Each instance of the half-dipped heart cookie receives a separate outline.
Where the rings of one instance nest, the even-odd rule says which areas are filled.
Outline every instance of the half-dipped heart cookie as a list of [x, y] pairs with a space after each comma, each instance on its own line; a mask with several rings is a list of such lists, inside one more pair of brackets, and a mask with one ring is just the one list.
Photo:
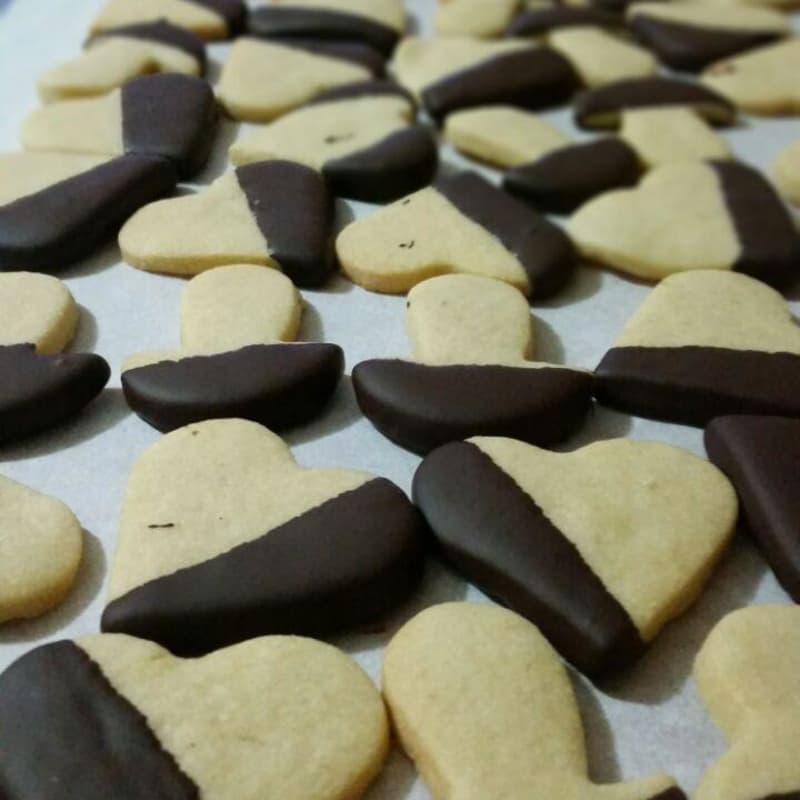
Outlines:
[[277, 160], [246, 165], [226, 173], [207, 188], [194, 195], [166, 200], [148, 205], [135, 214], [120, 231], [119, 244], [125, 261], [139, 269], [185, 275], [193, 275], [215, 266], [242, 263], [258, 264], [282, 269], [298, 286], [314, 286], [323, 283], [333, 268], [330, 250], [333, 203], [324, 181], [315, 170], [300, 164]]
[[232, 417], [247, 418], [276, 430], [304, 423], [322, 412], [336, 388], [344, 368], [344, 354], [337, 345], [322, 343], [294, 343], [303, 307], [298, 293], [291, 281], [278, 271], [250, 265], [218, 267], [196, 276], [184, 289], [181, 311], [181, 351], [176, 353], [142, 353], [127, 359], [122, 372], [122, 385], [128, 405], [150, 424], [163, 432], [206, 419]]
[[733, 414], [762, 414], [800, 417], [800, 332], [783, 298], [776, 291], [749, 277], [732, 273], [702, 270], [669, 277], [654, 288], [598, 366], [595, 375], [595, 395], [599, 402], [637, 415], [693, 425], [704, 425], [715, 417]]
[[31, 269], [46, 272], [55, 272], [89, 255], [104, 242], [115, 235], [120, 225], [140, 207], [172, 191], [177, 181], [175, 170], [168, 161], [154, 156], [132, 155], [109, 159], [105, 157], [62, 153], [19, 152], [0, 154], [0, 269]]
[[774, 165], [774, 175], [776, 184], [781, 194], [793, 204], [800, 206], [800, 140], [781, 151]]
[[779, 196], [759, 171], [744, 164], [732, 161], [669, 163], [648, 173], [636, 188], [607, 193], [582, 206], [571, 218], [568, 229], [578, 248], [584, 256], [606, 266], [646, 280], [658, 280], [673, 273], [703, 269], [731, 270], [747, 274], [780, 288], [800, 277], [800, 234]]
[[167, 434], [140, 457], [130, 475], [121, 517], [119, 541], [101, 628], [107, 632], [121, 632], [152, 639], [179, 653], [203, 652], [265, 633], [323, 635], [378, 621], [411, 592], [421, 571], [424, 548], [424, 524], [404, 493], [388, 480], [348, 469], [305, 469], [298, 466], [282, 439], [254, 422], [233, 419], [202, 422]]
[[448, 560], [483, 591], [534, 622], [566, 660], [591, 677], [623, 668], [635, 661], [667, 622], [685, 611], [696, 599], [733, 533], [737, 515], [736, 494], [719, 469], [681, 449], [657, 443], [621, 439], [598, 442], [571, 453], [553, 453], [510, 439], [480, 437], [439, 447], [422, 462], [414, 478], [413, 495]]
[[320, 171], [334, 194], [369, 202], [385, 202], [405, 195], [431, 183], [438, 163], [437, 142], [427, 127], [413, 124], [416, 113], [414, 101], [401, 87], [388, 82], [374, 81], [339, 87], [321, 95], [311, 104], [286, 115], [232, 145], [229, 151], [232, 162], [238, 165], [273, 159], [284, 159], [305, 164]]
[[205, 81], [188, 75], [144, 75], [103, 96], [52, 103], [31, 113], [24, 123], [21, 139], [24, 147], [31, 150], [102, 154], [109, 156], [128, 154], [159, 156], [172, 161], [181, 177], [190, 177], [202, 169], [208, 158], [216, 132], [218, 111], [212, 90]]
[[275, 636], [256, 639], [198, 659], [180, 660], [153, 643], [119, 635], [97, 635], [39, 646], [18, 660], [0, 676], [0, 752], [0, 779], [4, 800], [64, 800], [67, 796], [89, 800], [199, 800], [231, 800], [235, 798], [300, 798], [307, 800], [358, 800], [381, 768], [388, 748], [388, 723], [380, 696], [366, 674], [348, 656], [328, 645], [308, 639]]
[[418, 285], [409, 293], [406, 308], [407, 325], [414, 352], [414, 360], [377, 359], [360, 362], [353, 370], [353, 384], [361, 410], [385, 436], [407, 448], [423, 454], [444, 443], [476, 435], [506, 435], [543, 445], [563, 440], [580, 426], [591, 405], [591, 376], [586, 372], [527, 360], [533, 343], [530, 309], [524, 296], [510, 285], [491, 279], [466, 274], [435, 277]]
[[341, 268], [353, 281], [374, 292], [403, 293], [425, 279], [447, 273], [476, 274], [508, 282], [530, 297], [541, 298], [558, 291], [572, 276], [576, 262], [574, 249], [568, 237], [556, 226], [522, 203], [473, 172], [463, 172], [436, 181], [432, 186], [417, 192], [347, 226], [337, 237], [336, 249]]
[[583, 730], [570, 679], [559, 658], [535, 626], [510, 611], [483, 604], [449, 603], [425, 609], [399, 630], [387, 647], [383, 671], [383, 689], [400, 742], [421, 773], [434, 800], [457, 798], [521, 798], [528, 800], [600, 800], [686, 800], [685, 796], [666, 775], [609, 785], [594, 785], [588, 778]]

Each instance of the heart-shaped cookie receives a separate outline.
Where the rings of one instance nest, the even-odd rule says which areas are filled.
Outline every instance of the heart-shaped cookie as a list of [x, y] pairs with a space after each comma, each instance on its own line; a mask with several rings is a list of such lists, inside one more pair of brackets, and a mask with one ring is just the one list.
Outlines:
[[715, 417], [730, 414], [759, 414], [800, 416], [800, 333], [783, 298], [777, 292], [752, 278], [734, 273], [702, 270], [669, 277], [654, 288], [596, 369], [595, 395], [599, 402], [637, 415], [693, 425], [704, 425]]
[[779, 287], [792, 282], [800, 275], [800, 232], [775, 190], [757, 170], [734, 161], [672, 163], [650, 171], [636, 188], [607, 193], [582, 206], [569, 221], [569, 232], [583, 255], [602, 264], [647, 280], [659, 280], [676, 272], [707, 269], [732, 270], [744, 273]]
[[565, 658], [590, 677], [625, 667], [635, 660], [666, 623], [686, 610], [695, 600], [732, 535], [737, 515], [736, 494], [720, 470], [682, 449], [657, 443], [617, 439], [595, 443], [571, 453], [553, 453], [511, 439], [481, 437], [446, 445], [427, 456], [414, 476], [413, 495], [449, 561], [481, 589], [533, 621]]
[[157, 429], [166, 431], [206, 419], [232, 417], [251, 419], [275, 430], [301, 424], [318, 415], [329, 401], [344, 370], [344, 354], [338, 345], [322, 343], [293, 343], [302, 313], [302, 301], [291, 280], [277, 271], [249, 264], [212, 269], [193, 278], [185, 287], [181, 307], [181, 351], [177, 353], [143, 353], [127, 359], [122, 372], [122, 384], [126, 400], [133, 410]]
[[435, 800], [482, 800], [499, 797], [513, 800], [685, 800], [685, 794], [665, 775], [609, 785], [595, 785], [589, 779], [582, 726], [572, 686], [563, 664], [536, 627], [510, 611], [487, 605], [467, 603], [450, 603], [427, 608], [399, 630], [387, 647], [383, 672], [383, 688], [400, 742], [421, 773]]
[[591, 405], [591, 378], [587, 372], [526, 360], [533, 348], [532, 324], [528, 303], [519, 291], [505, 283], [477, 276], [452, 275], [433, 278], [418, 285], [408, 294], [406, 321], [413, 348], [413, 360], [375, 359], [359, 363], [353, 370], [353, 384], [361, 410], [384, 435], [405, 447], [423, 454], [445, 443], [475, 435], [508, 435], [541, 445], [554, 443], [568, 437], [582, 422]]
[[198, 653], [265, 633], [326, 634], [377, 620], [408, 595], [421, 571], [425, 530], [418, 512], [394, 484], [366, 473], [343, 469], [305, 469], [298, 466], [283, 441], [264, 427], [242, 420], [216, 420], [185, 427], [166, 435], [139, 458], [130, 475], [121, 518], [119, 539], [102, 626], [104, 631], [128, 633], [157, 641], [177, 652]]
[[264, 637], [194, 660], [179, 660], [153, 643], [118, 635], [98, 635], [40, 646], [21, 658], [0, 676], [0, 752], [0, 786], [5, 800], [62, 800], [70, 796], [86, 800], [199, 800], [258, 800], [269, 797], [290, 800], [357, 800], [380, 770], [388, 748], [388, 724], [380, 696], [364, 672], [348, 656], [321, 642], [293, 637]]
[[694, 796], [698, 800], [795, 800], [800, 794], [800, 765], [795, 744], [800, 740], [800, 607], [775, 605], [747, 607], [730, 613], [713, 629], [696, 658], [694, 672], [701, 698], [728, 741], [729, 750], [705, 772]]

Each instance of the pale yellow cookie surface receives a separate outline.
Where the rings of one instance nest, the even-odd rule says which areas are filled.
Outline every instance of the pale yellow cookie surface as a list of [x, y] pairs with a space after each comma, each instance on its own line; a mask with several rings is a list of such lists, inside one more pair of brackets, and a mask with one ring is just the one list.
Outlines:
[[773, 170], [777, 187], [785, 198], [794, 204], [800, 206], [800, 140], [782, 150], [775, 162]]
[[481, 38], [494, 38], [502, 35], [520, 4], [519, 0], [468, 0], [439, 0], [435, 13], [434, 24], [437, 34], [444, 35], [470, 36]]
[[227, 24], [223, 17], [209, 8], [189, 0], [109, 0], [92, 23], [91, 32], [95, 33], [121, 26], [146, 22], [153, 22], [163, 19], [175, 25], [192, 31], [201, 37], [209, 39], [222, 38], [229, 34]]
[[643, 2], [635, 3], [628, 8], [627, 15], [628, 20], [643, 17], [704, 29], [746, 32], [755, 30], [780, 34], [789, 32], [791, 28], [788, 18], [783, 14], [770, 8], [732, 4], [723, 10], [715, 3], [708, 0], [702, 2], [670, 3], [663, 4]]

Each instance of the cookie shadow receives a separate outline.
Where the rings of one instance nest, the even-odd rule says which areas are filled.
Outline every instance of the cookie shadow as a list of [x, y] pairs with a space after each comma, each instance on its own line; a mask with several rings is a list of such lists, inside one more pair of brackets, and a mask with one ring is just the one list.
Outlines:
[[584, 262], [580, 262], [574, 275], [566, 284], [563, 289], [553, 296], [540, 301], [536, 300], [533, 301], [534, 306], [545, 308], [559, 308], [589, 299], [598, 293], [602, 288], [605, 276], [603, 270], [589, 266]]
[[584, 728], [588, 766], [588, 773], [592, 781], [598, 784], [616, 783], [621, 780], [621, 771], [617, 755], [613, 731], [594, 691], [587, 680], [571, 669], [567, 669], [572, 682]]
[[302, 342], [323, 342], [325, 339], [323, 319], [313, 304], [304, 297], [303, 306], [303, 312], [297, 341]]
[[117, 230], [113, 236], [104, 244], [99, 247], [93, 254], [65, 268], [59, 277], [69, 280], [70, 279], [91, 276], [109, 269], [122, 261], [122, 256], [117, 243]]
[[204, 187], [226, 172], [231, 165], [228, 156], [229, 149], [236, 139], [241, 126], [240, 122], [221, 116], [211, 152], [203, 170], [185, 182], [194, 185]]
[[98, 327], [96, 319], [93, 313], [83, 305], [79, 304], [79, 322], [75, 336], [69, 346], [69, 351], [76, 353], [89, 353], [93, 352], [96, 346], [98, 337]]
[[383, 769], [368, 790], [363, 796], [363, 800], [405, 800], [409, 797], [411, 789], [417, 780], [417, 774], [413, 764], [410, 760], [400, 749], [395, 741]]
[[633, 425], [633, 417], [603, 406], [595, 402], [592, 406], [583, 425], [576, 434], [571, 437], [563, 444], [553, 449], [561, 451], [572, 451], [597, 441], [618, 438], [623, 438], [629, 434]]
[[0, 644], [15, 644], [31, 642], [50, 637], [69, 625], [84, 613], [99, 595], [103, 585], [106, 571], [106, 557], [100, 539], [83, 529], [83, 552], [82, 559], [74, 585], [65, 599], [60, 605], [38, 618], [10, 623], [0, 627]]
[[280, 433], [290, 447], [294, 447], [345, 430], [361, 419], [362, 415], [356, 401], [355, 394], [350, 376], [343, 375], [332, 399], [322, 414], [314, 420], [304, 426]]
[[544, 320], [538, 317], [534, 317], [533, 321], [534, 327], [534, 358], [531, 360], [545, 362], [553, 364], [563, 364], [564, 360], [564, 349], [560, 338], [551, 325]]

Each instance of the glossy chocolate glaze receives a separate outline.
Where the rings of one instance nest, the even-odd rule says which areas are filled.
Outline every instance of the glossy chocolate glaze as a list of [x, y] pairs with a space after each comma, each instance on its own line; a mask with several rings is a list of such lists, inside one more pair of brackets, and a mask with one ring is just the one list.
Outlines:
[[171, 24], [165, 20], [133, 24], [107, 29], [94, 35], [89, 42], [93, 42], [99, 39], [113, 37], [122, 37], [139, 39], [169, 46], [178, 49], [191, 56], [198, 62], [201, 68], [201, 72], [205, 72], [206, 62], [205, 44], [202, 39], [185, 29]]
[[559, 5], [525, 10], [514, 17], [506, 32], [507, 37], [536, 37], [544, 35], [553, 30], [567, 27], [586, 26], [604, 28], [619, 29], [625, 27], [625, 21], [619, 14], [606, 10], [589, 6], [581, 7]]

